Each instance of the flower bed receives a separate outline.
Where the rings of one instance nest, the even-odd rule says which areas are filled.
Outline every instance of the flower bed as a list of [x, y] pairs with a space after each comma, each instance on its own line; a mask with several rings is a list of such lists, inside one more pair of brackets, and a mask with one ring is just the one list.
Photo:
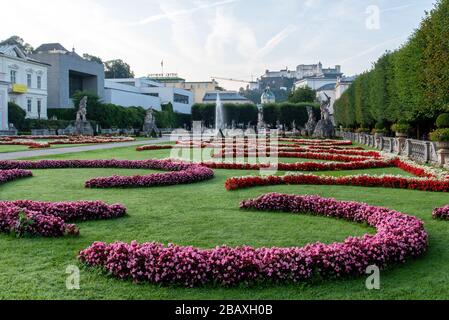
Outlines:
[[206, 162], [200, 163], [203, 165], [213, 169], [249, 170], [259, 170], [264, 168], [268, 168], [273, 165], [277, 167], [278, 170], [285, 171], [326, 171], [349, 170], [356, 170], [378, 168], [394, 167], [396, 163], [392, 160], [366, 160], [368, 161], [345, 162], [309, 162], [266, 164], [268, 163], [252, 164], [246, 163]]
[[293, 152], [274, 152], [270, 153], [264, 150], [252, 153], [241, 152], [243, 153], [233, 152], [216, 154], [211, 157], [216, 158], [227, 158], [246, 157], [244, 158], [253, 157], [257, 157], [261, 156], [264, 157], [268, 156], [272, 157], [289, 158], [298, 158], [320, 160], [332, 161], [349, 162], [366, 161], [372, 158], [368, 156], [351, 156], [328, 153], [302, 152], [303, 153]]
[[340, 185], [370, 187], [397, 188], [415, 190], [439, 192], [449, 192], [449, 180], [443, 180], [424, 178], [410, 178], [401, 176], [387, 175], [380, 176], [360, 175], [338, 177], [326, 176], [320, 176], [309, 174], [294, 174], [296, 175], [274, 176], [264, 177], [254, 176], [230, 178], [226, 180], [225, 186], [227, 190], [234, 190], [258, 186], [279, 185]]
[[27, 177], [31, 177], [32, 176], [32, 172], [27, 170], [15, 169], [11, 170], [0, 170], [0, 184]]
[[102, 202], [98, 201], [60, 202], [55, 203], [31, 201], [27, 200], [25, 201], [6, 201], [0, 202], [0, 232], [7, 233], [14, 233], [21, 236], [27, 234], [34, 236], [53, 237], [60, 237], [67, 234], [74, 235], [79, 235], [79, 230], [77, 226], [65, 222], [72, 221], [103, 220], [117, 218], [126, 215], [126, 208], [121, 204], [108, 205]]
[[314, 277], [327, 278], [357, 276], [364, 274], [367, 267], [373, 265], [383, 268], [395, 263], [404, 263], [408, 258], [420, 256], [426, 251], [428, 244], [428, 236], [421, 221], [416, 218], [385, 208], [371, 206], [361, 203], [340, 201], [312, 196], [295, 196], [275, 194], [268, 194], [259, 198], [242, 202], [241, 209], [247, 209], [284, 211], [294, 213], [308, 213], [366, 223], [377, 229], [377, 234], [360, 237], [351, 237], [341, 243], [328, 244], [316, 243], [300, 248], [259, 248], [243, 247], [231, 248], [226, 246], [203, 250], [198, 248], [152, 243], [139, 244], [135, 242], [128, 244], [119, 242], [111, 244], [96, 242], [78, 254], [80, 261], [89, 266], [102, 268], [120, 279], [131, 279], [136, 282], [147, 282], [166, 285], [173, 284], [193, 287], [211, 283], [228, 286], [243, 283], [255, 283], [260, 281], [293, 282], [304, 281]]
[[445, 206], [441, 208], [438, 208], [434, 210], [432, 215], [434, 219], [447, 220], [449, 220], [449, 205]]
[[137, 169], [150, 169], [172, 171], [167, 173], [158, 173], [141, 176], [116, 176], [92, 179], [86, 182], [85, 186], [89, 188], [133, 187], [147, 187], [169, 185], [184, 184], [197, 182], [213, 178], [214, 174], [212, 170], [204, 166], [184, 162], [168, 160], [142, 160], [138, 161], [124, 160], [52, 160], [30, 161], [19, 161], [8, 160], [4, 161], [0, 161], [0, 169], [51, 169], [74, 168], [114, 168]]

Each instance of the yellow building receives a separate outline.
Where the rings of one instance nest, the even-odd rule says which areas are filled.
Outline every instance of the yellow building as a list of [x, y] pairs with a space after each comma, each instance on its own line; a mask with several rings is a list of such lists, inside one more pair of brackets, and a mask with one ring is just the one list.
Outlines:
[[215, 91], [219, 88], [219, 84], [216, 80], [208, 81], [188, 82], [184, 79], [177, 76], [177, 74], [173, 74], [161, 75], [156, 74], [154, 75], [149, 75], [149, 79], [162, 83], [167, 87], [173, 87], [187, 90], [192, 92], [194, 96], [194, 103], [202, 103], [205, 96], [207, 92]]

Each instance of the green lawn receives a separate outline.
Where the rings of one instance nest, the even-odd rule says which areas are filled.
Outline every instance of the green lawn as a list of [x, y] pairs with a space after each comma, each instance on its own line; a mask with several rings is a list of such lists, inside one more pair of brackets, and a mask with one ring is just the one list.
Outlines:
[[[129, 216], [116, 220], [78, 223], [82, 235], [78, 238], [44, 239], [17, 239], [7, 235], [0, 235], [0, 299], [16, 298], [47, 299], [419, 299], [449, 299], [449, 222], [434, 221], [430, 218], [432, 209], [449, 203], [448, 194], [404, 190], [335, 186], [281, 186], [261, 187], [231, 192], [225, 191], [224, 184], [227, 177], [257, 174], [257, 171], [216, 170], [216, 177], [212, 180], [195, 184], [156, 188], [92, 190], [83, 188], [85, 180], [93, 177], [121, 174], [149, 173], [143, 170], [101, 169], [63, 169], [59, 170], [33, 170], [34, 177], [5, 184], [0, 187], [0, 199], [5, 200], [26, 199], [48, 201], [99, 200], [111, 203], [121, 202], [128, 207]], [[210, 248], [224, 244], [232, 246], [246, 245], [257, 246], [300, 246], [317, 240], [328, 243], [344, 240], [347, 236], [358, 236], [375, 231], [365, 226], [328, 218], [277, 213], [247, 212], [238, 210], [239, 201], [273, 191], [298, 194], [313, 194], [345, 200], [355, 200], [388, 207], [416, 216], [424, 220], [426, 228], [430, 235], [430, 247], [427, 254], [404, 265], [393, 266], [381, 273], [381, 291], [370, 291], [365, 288], [365, 278], [346, 279], [282, 285], [268, 283], [250, 287], [241, 286], [233, 288], [209, 287], [191, 289], [176, 287], [163, 287], [147, 284], [136, 285], [128, 281], [121, 281], [91, 269], [81, 268], [81, 291], [68, 291], [65, 286], [67, 265], [78, 265], [76, 257], [78, 251], [87, 247], [95, 241], [155, 241]], [[73, 154], [51, 156], [52, 159], [128, 159], [167, 158], [170, 150], [138, 152], [132, 147]], [[357, 171], [347, 171], [320, 174], [390, 173], [407, 175], [396, 168]]]
[[[18, 152], [21, 151], [41, 150], [45, 150], [43, 149], [31, 149], [27, 146], [7, 145], [0, 145], [0, 153]], [[84, 146], [87, 144], [65, 144], [63, 145], [53, 145], [52, 144], [51, 149], [61, 148], [68, 148], [73, 147]], [[50, 149], [51, 148], [44, 148], [46, 149]]]

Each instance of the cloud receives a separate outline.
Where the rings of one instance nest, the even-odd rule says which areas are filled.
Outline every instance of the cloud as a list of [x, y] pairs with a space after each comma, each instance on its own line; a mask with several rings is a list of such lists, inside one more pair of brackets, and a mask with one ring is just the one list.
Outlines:
[[136, 23], [132, 23], [132, 25], [146, 25], [158, 21], [165, 19], [171, 19], [181, 15], [191, 14], [201, 10], [211, 8], [218, 7], [240, 1], [241, 0], [224, 0], [216, 2], [200, 4], [195, 7], [166, 12], [148, 17]]
[[268, 41], [265, 45], [265, 46], [258, 50], [256, 54], [256, 58], [261, 58], [265, 56], [275, 49], [275, 48], [293, 33], [298, 30], [298, 27], [291, 25], [282, 30], [270, 39]]

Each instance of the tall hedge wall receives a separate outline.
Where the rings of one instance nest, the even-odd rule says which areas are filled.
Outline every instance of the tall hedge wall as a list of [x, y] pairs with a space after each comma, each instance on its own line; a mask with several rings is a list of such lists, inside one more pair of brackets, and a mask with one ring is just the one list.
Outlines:
[[[307, 106], [313, 106], [317, 119], [320, 115], [319, 105], [315, 103], [291, 103], [285, 102], [283, 103], [267, 104], [263, 106], [264, 119], [267, 124], [272, 127], [275, 127], [278, 121], [282, 125], [290, 127], [293, 121], [295, 121], [298, 128], [299, 127], [303, 126], [308, 122]], [[258, 108], [253, 104], [225, 104], [223, 105], [225, 112], [225, 119], [228, 125], [231, 125], [233, 120], [238, 124], [249, 124], [256, 125], [258, 120]], [[215, 104], [195, 104], [192, 108], [192, 119], [195, 121], [204, 121], [206, 126], [213, 126], [215, 122]]]
[[407, 122], [415, 128], [415, 134], [418, 136], [431, 130], [438, 115], [449, 110], [449, 0], [439, 0], [436, 4], [434, 9], [427, 13], [420, 26], [403, 46], [394, 52], [387, 52], [375, 63], [372, 69], [360, 75], [352, 85], [334, 105], [337, 124], [350, 128], [356, 128], [360, 127], [369, 128], [384, 126], [388, 129], [391, 124], [399, 122]]

